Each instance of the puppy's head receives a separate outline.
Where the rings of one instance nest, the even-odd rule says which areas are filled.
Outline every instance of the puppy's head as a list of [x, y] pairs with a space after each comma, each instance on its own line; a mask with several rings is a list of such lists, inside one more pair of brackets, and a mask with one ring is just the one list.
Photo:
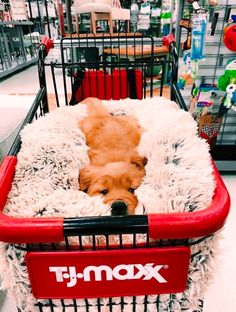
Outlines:
[[124, 215], [128, 214], [130, 215], [134, 214], [138, 202], [136, 197], [134, 194], [135, 189], [139, 186], [145, 173], [144, 167], [145, 163], [145, 158], [136, 156], [129, 163], [125, 162], [112, 162], [102, 166], [97, 166], [89, 165], [80, 171], [80, 189], [87, 192], [91, 196], [102, 195], [104, 203], [109, 204], [111, 208], [111, 215]]

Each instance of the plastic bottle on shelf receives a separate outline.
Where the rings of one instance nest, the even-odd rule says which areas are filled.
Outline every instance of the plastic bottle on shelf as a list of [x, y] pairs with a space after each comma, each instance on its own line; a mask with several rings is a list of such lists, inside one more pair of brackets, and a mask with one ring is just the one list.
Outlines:
[[207, 24], [207, 12], [202, 12], [204, 13], [194, 13], [192, 19], [193, 25], [192, 29], [191, 52], [191, 59], [194, 60], [198, 60], [205, 59], [205, 43]]
[[151, 18], [150, 22], [152, 31], [152, 35], [155, 36], [159, 36], [160, 19], [161, 12], [161, 8], [157, 7], [159, 6], [153, 5], [151, 11]]
[[133, 0], [131, 6], [130, 10], [130, 14], [131, 30], [132, 32], [136, 32], [137, 30], [138, 16], [139, 8], [137, 2], [136, 4], [136, 0]]
[[150, 22], [151, 6], [148, 0], [143, 0], [143, 2], [141, 4], [139, 13], [138, 18], [138, 29], [145, 33], [145, 32], [149, 30], [150, 26]]
[[162, 0], [162, 9], [160, 19], [161, 17], [161, 34], [162, 36], [166, 36], [170, 33], [171, 29], [172, 19], [173, 3], [173, 0]]

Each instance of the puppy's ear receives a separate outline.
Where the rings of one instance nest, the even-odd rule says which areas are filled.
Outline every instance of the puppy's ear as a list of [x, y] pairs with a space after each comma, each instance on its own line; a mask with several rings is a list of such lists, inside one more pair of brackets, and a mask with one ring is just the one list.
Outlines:
[[89, 165], [84, 168], [80, 170], [79, 175], [79, 184], [81, 191], [87, 192], [87, 191], [91, 184], [92, 178], [93, 178], [95, 169], [94, 166]]
[[143, 169], [144, 167], [147, 163], [147, 159], [148, 158], [137, 155], [133, 155], [130, 160], [131, 164], [133, 164], [139, 169]]

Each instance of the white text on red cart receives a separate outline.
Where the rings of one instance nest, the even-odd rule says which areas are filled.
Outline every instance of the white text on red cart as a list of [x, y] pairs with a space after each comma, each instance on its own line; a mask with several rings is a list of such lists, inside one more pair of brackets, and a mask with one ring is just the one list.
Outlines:
[[110, 281], [114, 279], [121, 280], [135, 280], [139, 279], [146, 280], [150, 280], [153, 278], [159, 283], [167, 283], [166, 279], [161, 275], [160, 271], [163, 267], [166, 268], [169, 266], [163, 265], [156, 265], [153, 263], [148, 263], [144, 265], [142, 264], [121, 264], [116, 266], [112, 268], [106, 265], [95, 266], [91, 265], [84, 268], [82, 273], [78, 272], [76, 266], [53, 266], [49, 267], [49, 272], [55, 273], [55, 277], [57, 282], [62, 282], [67, 279], [67, 287], [74, 287], [77, 283], [78, 279], [82, 279], [86, 282], [90, 282], [91, 280], [100, 281], [105, 280]]

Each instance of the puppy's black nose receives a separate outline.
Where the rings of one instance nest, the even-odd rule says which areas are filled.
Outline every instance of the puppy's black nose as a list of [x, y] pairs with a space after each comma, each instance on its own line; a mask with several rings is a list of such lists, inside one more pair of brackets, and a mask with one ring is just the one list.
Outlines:
[[111, 206], [111, 215], [114, 216], [119, 216], [126, 215], [128, 210], [128, 208], [125, 202], [121, 201], [115, 201], [117, 202], [113, 202]]

